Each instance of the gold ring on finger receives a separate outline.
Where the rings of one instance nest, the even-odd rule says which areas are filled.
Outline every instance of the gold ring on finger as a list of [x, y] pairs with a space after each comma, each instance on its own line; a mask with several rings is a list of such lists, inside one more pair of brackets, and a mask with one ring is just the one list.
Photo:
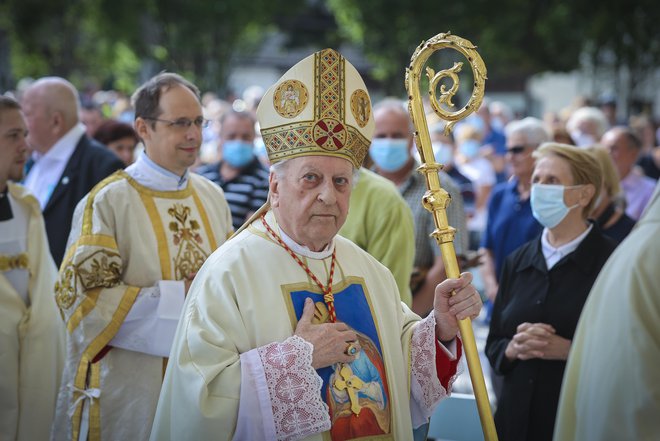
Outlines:
[[356, 344], [353, 342], [352, 342], [348, 344], [345, 351], [345, 354], [351, 356], [355, 355], [358, 351]]

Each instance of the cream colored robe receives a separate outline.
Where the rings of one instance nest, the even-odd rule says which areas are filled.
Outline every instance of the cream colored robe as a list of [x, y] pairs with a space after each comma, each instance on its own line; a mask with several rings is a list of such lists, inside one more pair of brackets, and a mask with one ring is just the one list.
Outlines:
[[603, 268], [592, 289], [579, 321], [569, 356], [562, 387], [554, 436], [556, 441], [660, 440], [660, 186], [658, 186], [643, 216], [630, 234], [617, 248]]
[[[293, 260], [286, 250], [267, 236], [260, 220], [256, 220], [212, 255], [201, 269], [191, 288], [176, 335], [150, 440], [231, 440], [235, 434], [240, 411], [248, 411], [240, 418], [250, 418], [250, 409], [243, 409], [243, 388], [256, 389], [254, 400], [260, 401], [259, 416], [248, 422], [256, 427], [254, 434], [244, 431], [239, 439], [254, 440], [264, 417], [272, 419], [268, 402], [269, 389], [251, 384], [255, 377], [245, 374], [251, 369], [244, 366], [245, 354], [257, 349], [263, 352], [275, 342], [288, 341], [283, 351], [293, 357], [292, 367], [308, 356], [311, 371], [311, 351], [304, 355], [305, 348], [290, 339], [297, 323], [291, 292], [301, 290], [319, 294], [319, 288]], [[347, 239], [337, 236], [334, 240], [336, 251], [336, 265], [332, 292], [337, 293], [351, 284], [360, 284], [366, 296], [381, 346], [389, 393], [390, 417], [390, 435], [380, 435], [379, 440], [412, 440], [411, 401], [411, 338], [420, 319], [401, 302], [396, 284], [390, 272], [373, 258]], [[323, 284], [327, 281], [331, 258], [316, 259], [301, 257]], [[434, 363], [425, 367], [425, 374], [436, 381], [433, 343], [435, 339], [434, 320], [430, 327], [431, 353], [417, 359]], [[319, 386], [313, 391], [313, 381], [298, 384], [320, 400]], [[300, 397], [301, 407], [295, 411], [304, 412], [319, 403], [309, 403], [303, 393]], [[428, 411], [447, 394], [443, 388], [430, 402]], [[329, 432], [304, 437], [310, 440], [330, 440]], [[279, 231], [273, 214], [269, 211], [267, 219], [270, 226]], [[419, 387], [425, 394], [433, 389], [430, 382]], [[284, 384], [270, 385], [271, 394]], [[276, 439], [272, 432], [265, 439]], [[341, 294], [335, 294], [336, 305]], [[300, 429], [292, 422], [292, 430]], [[300, 439], [294, 436], [286, 439]]]
[[4, 271], [0, 270], [0, 440], [12, 440], [39, 441], [48, 439], [55, 408], [55, 402], [64, 360], [64, 327], [54, 299], [54, 288], [57, 272], [49, 251], [44, 222], [38, 202], [23, 186], [9, 183], [9, 194], [29, 212], [27, 231], [27, 250], [29, 274], [28, 291], [30, 303], [29, 308], [4, 275]]
[[88, 427], [89, 440], [142, 440], [148, 438], [167, 359], [145, 353], [113, 347], [106, 353], [109, 344], [120, 328], [141, 290], [152, 290], [146, 295], [154, 295], [154, 286], [162, 280], [180, 280], [200, 267], [204, 261], [231, 233], [231, 219], [228, 207], [220, 188], [204, 178], [191, 174], [186, 188], [178, 191], [155, 191], [140, 184], [123, 171], [119, 171], [98, 184], [77, 206], [67, 252], [61, 266], [57, 288], [57, 301], [65, 317], [68, 334], [66, 364], [58, 401], [53, 440], [78, 440], [82, 428]]

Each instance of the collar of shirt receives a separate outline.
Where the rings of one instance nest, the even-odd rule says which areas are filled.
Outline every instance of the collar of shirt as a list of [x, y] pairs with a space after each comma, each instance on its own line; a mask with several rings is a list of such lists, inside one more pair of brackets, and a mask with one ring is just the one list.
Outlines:
[[24, 180], [26, 188], [32, 192], [39, 202], [42, 210], [45, 208], [58, 182], [62, 179], [65, 185], [68, 181], [68, 177], [62, 176], [70, 159], [74, 152], [81, 137], [85, 135], [85, 127], [81, 124], [77, 124], [51, 147], [48, 152], [42, 155], [33, 151], [32, 158], [36, 161]]
[[57, 162], [66, 164], [73, 153], [80, 139], [85, 133], [86, 130], [84, 124], [78, 123], [63, 136], [43, 155], [37, 152], [32, 152], [32, 157], [36, 162], [47, 159], [49, 163]]
[[189, 172], [188, 170], [181, 176], [167, 170], [157, 164], [153, 161], [143, 152], [138, 158], [136, 162], [124, 170], [140, 184], [151, 189], [158, 191], [177, 191], [187, 188], [189, 177]]
[[320, 260], [324, 259], [331, 256], [334, 249], [334, 239], [327, 245], [325, 249], [319, 252], [311, 251], [307, 246], [301, 245], [296, 242], [291, 238], [280, 228], [279, 229], [280, 235], [284, 243], [294, 252], [309, 258]]
[[549, 230], [544, 227], [541, 238], [542, 250], [547, 266], [548, 270], [552, 268], [562, 258], [576, 250], [579, 245], [589, 233], [593, 227], [593, 225], [589, 224], [588, 228], [580, 235], [571, 241], [556, 248], [549, 243], [548, 237]]
[[415, 184], [417, 179], [423, 178], [422, 174], [415, 171], [420, 167], [420, 163], [415, 160], [412, 166], [409, 171], [409, 173], [406, 179], [403, 183], [398, 186], [400, 193], [403, 194], [414, 184]]

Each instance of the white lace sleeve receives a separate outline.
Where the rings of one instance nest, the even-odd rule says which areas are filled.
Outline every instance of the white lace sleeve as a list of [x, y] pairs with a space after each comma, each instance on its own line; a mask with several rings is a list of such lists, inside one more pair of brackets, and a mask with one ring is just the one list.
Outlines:
[[322, 380], [311, 366], [313, 345], [298, 336], [293, 336], [280, 343], [272, 343], [250, 351], [241, 355], [241, 389], [238, 420], [234, 440], [298, 440], [330, 429], [329, 409], [321, 397]]
[[[438, 378], [436, 363], [436, 338], [435, 329], [436, 325], [435, 316], [432, 312], [424, 319], [417, 324], [413, 332], [411, 342], [411, 412], [413, 428], [417, 428], [428, 422], [436, 406], [451, 393], [451, 387], [457, 375], [452, 376], [448, 384], [448, 389], [444, 388]], [[455, 360], [455, 343], [451, 344], [454, 354], [440, 344], [441, 349], [445, 352], [449, 360]]]

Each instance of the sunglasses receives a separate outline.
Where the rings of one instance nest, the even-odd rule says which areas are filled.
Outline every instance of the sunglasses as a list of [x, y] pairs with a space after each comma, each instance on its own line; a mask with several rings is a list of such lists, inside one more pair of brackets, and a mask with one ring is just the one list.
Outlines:
[[526, 148], [526, 146], [518, 145], [520, 146], [515, 146], [508, 148], [507, 149], [507, 153], [509, 153], [513, 155], [520, 154], [524, 152]]

